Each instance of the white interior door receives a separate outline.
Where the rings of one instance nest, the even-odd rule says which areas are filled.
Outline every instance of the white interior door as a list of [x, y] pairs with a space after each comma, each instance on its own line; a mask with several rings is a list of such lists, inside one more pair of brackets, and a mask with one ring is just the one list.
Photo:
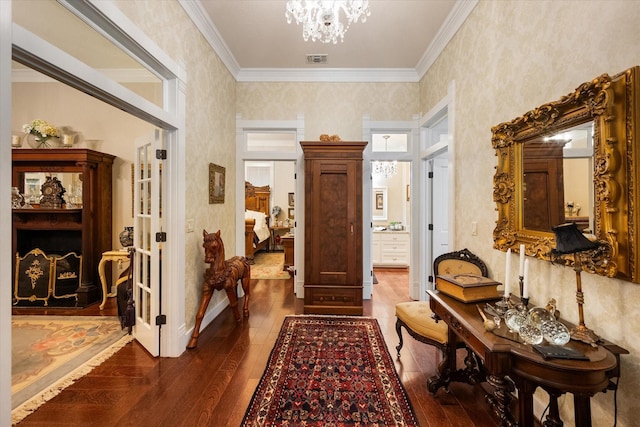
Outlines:
[[426, 267], [427, 278], [429, 278], [429, 288], [433, 288], [435, 281], [433, 269], [433, 260], [440, 255], [449, 251], [448, 240], [449, 242], [449, 206], [448, 199], [449, 185], [447, 151], [437, 155], [426, 162], [427, 166], [427, 171], [431, 177], [427, 181], [426, 188], [427, 192], [426, 209], [426, 219], [429, 226], [426, 242], [426, 259], [424, 260]]
[[433, 227], [433, 259], [442, 254], [449, 252], [448, 243], [449, 239], [448, 236], [449, 230], [448, 223], [449, 219], [448, 204], [449, 187], [448, 178], [448, 165], [447, 154], [446, 152], [433, 159], [433, 168], [432, 191], [433, 201], [432, 205], [433, 213], [432, 221]]
[[136, 143], [136, 162], [134, 166], [134, 241], [135, 255], [133, 269], [133, 290], [135, 309], [135, 317], [134, 336], [152, 356], [158, 356], [160, 351], [160, 305], [161, 285], [160, 264], [161, 244], [163, 240], [161, 216], [161, 162], [156, 157], [156, 153], [163, 149], [160, 131], [156, 130], [153, 135], [141, 138]]

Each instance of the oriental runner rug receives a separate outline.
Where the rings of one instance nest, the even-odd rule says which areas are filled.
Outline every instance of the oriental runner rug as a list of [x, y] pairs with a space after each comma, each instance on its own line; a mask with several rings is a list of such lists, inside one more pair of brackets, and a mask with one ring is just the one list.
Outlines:
[[336, 427], [357, 426], [418, 426], [415, 414], [398, 376], [376, 319], [363, 317], [333, 316], [287, 316], [284, 321], [266, 368], [243, 419], [242, 426], [302, 426], [309, 427], [332, 426]]
[[16, 423], [34, 411], [41, 405], [59, 393], [68, 386], [100, 364], [133, 338], [122, 328], [118, 317], [100, 316], [27, 316], [13, 315], [12, 320], [12, 423]]

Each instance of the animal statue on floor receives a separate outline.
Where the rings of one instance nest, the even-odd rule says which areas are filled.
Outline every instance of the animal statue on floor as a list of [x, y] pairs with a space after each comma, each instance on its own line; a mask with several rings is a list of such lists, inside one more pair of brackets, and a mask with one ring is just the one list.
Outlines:
[[220, 235], [220, 229], [215, 233], [209, 233], [203, 229], [203, 245], [205, 252], [205, 263], [209, 263], [210, 267], [205, 270], [204, 277], [202, 295], [193, 332], [186, 349], [192, 349], [196, 347], [200, 331], [200, 326], [208, 305], [215, 290], [225, 290], [237, 322], [242, 320], [238, 308], [237, 285], [240, 280], [245, 296], [243, 310], [244, 318], [249, 316], [250, 279], [251, 277], [249, 260], [243, 256], [235, 256], [225, 261], [224, 245]]

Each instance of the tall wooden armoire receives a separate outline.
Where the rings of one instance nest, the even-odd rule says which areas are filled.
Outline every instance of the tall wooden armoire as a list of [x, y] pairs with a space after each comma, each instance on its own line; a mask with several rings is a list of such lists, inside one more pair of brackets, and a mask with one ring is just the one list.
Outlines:
[[551, 232], [552, 227], [565, 222], [564, 205], [563, 148], [564, 144], [559, 142], [527, 141], [523, 146], [523, 227], [528, 230]]
[[304, 313], [363, 315], [362, 297], [363, 291], [362, 233], [362, 154], [367, 142], [350, 142], [344, 141], [330, 142], [302, 141], [301, 145], [304, 152], [305, 184], [305, 242]]

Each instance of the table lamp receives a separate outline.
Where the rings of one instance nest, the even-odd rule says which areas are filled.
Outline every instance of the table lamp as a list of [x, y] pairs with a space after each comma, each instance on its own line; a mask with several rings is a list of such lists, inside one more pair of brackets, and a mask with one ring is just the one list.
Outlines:
[[581, 278], [582, 264], [580, 254], [582, 252], [593, 250], [599, 246], [599, 242], [589, 240], [578, 228], [576, 223], [566, 223], [551, 228], [555, 234], [556, 247], [552, 252], [558, 255], [573, 254], [574, 258], [574, 262], [573, 267], [576, 274], [577, 289], [576, 296], [579, 314], [579, 325], [570, 331], [572, 339], [587, 343], [593, 346], [597, 346], [597, 342], [601, 340], [594, 332], [585, 326], [583, 309], [584, 297], [582, 289]]

